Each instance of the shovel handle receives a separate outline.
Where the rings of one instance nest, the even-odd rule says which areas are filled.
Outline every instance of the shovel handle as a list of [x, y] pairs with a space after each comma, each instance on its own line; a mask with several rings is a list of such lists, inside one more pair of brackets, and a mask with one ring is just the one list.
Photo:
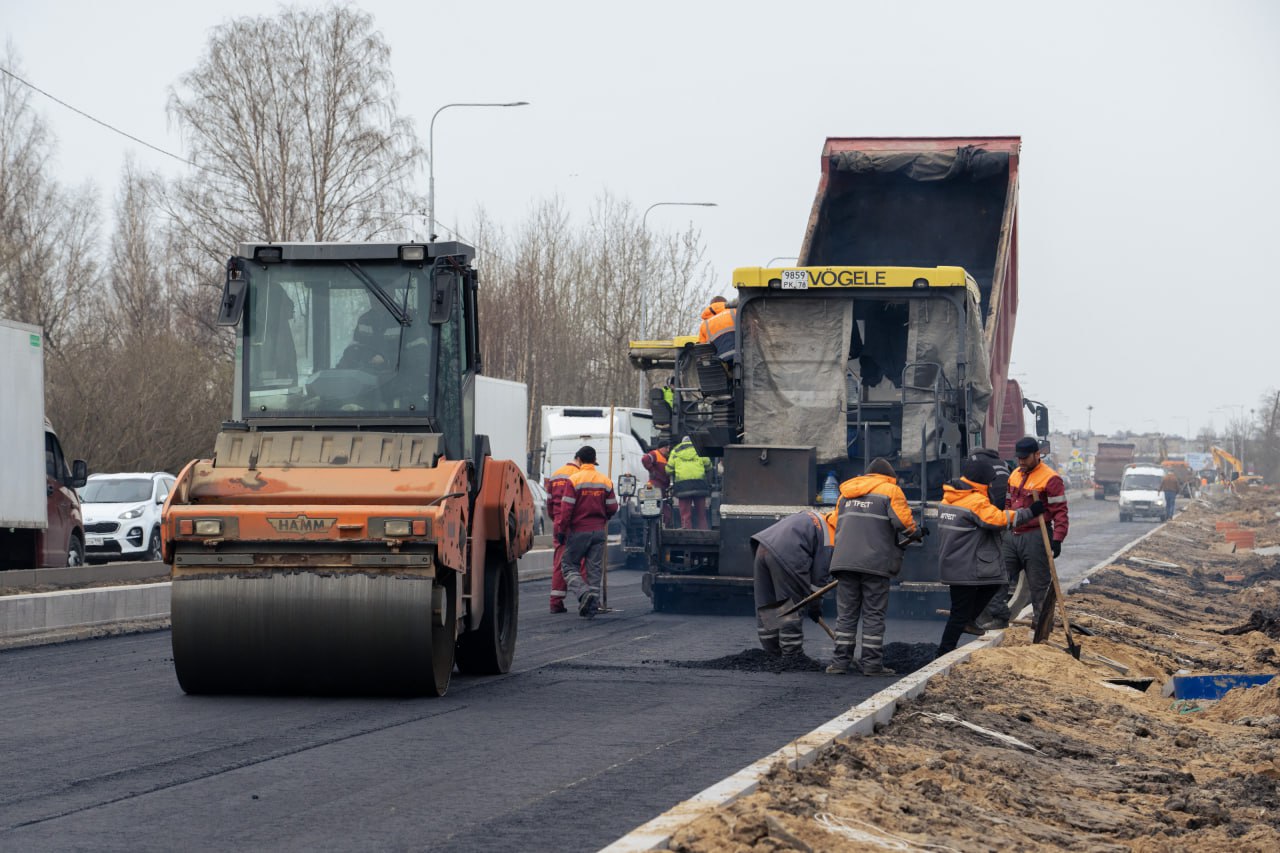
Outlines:
[[[1064, 624], [1064, 628], [1069, 646], [1076, 647], [1061, 589], [1046, 523], [1043, 513], [1037, 517], [1050, 570], [1051, 578], [1059, 611]], [[1032, 492], [1036, 500], [1043, 500], [1043, 495], [1038, 492]]]
[[822, 618], [818, 618], [817, 622], [829, 636], [834, 642], [836, 638], [834, 632]]
[[831, 582], [811, 594], [798, 602], [782, 610], [777, 614], [779, 617], [789, 615], [797, 611], [804, 606], [819, 598], [826, 593], [835, 588], [838, 584], [838, 580], [832, 580]]

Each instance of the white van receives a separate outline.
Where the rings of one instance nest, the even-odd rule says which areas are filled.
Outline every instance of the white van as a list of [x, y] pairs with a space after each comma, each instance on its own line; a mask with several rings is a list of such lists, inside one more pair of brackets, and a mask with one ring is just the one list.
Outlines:
[[1127, 467], [1122, 476], [1119, 494], [1119, 520], [1124, 523], [1139, 517], [1149, 517], [1164, 521], [1166, 512], [1164, 495], [1159, 486], [1167, 471], [1158, 465], [1135, 464]]

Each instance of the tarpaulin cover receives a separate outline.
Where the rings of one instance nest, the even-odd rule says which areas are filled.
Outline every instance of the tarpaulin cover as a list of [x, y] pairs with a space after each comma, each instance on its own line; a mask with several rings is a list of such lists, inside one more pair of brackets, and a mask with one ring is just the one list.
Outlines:
[[748, 301], [740, 311], [744, 405], [744, 426], [747, 443], [765, 445], [814, 446], [819, 464], [847, 458], [846, 431], [847, 390], [844, 378], [852, 326], [853, 299], [767, 298]]
[[[928, 449], [927, 457], [931, 460], [938, 457], [939, 438], [951, 447], [959, 446], [958, 426], [950, 422], [938, 423], [935, 411], [935, 385], [963, 392], [956, 366], [963, 356], [967, 362], [966, 378], [972, 387], [969, 405], [967, 430], [971, 433], [980, 431], [984, 426], [992, 394], [989, 363], [976, 304], [970, 298], [964, 320], [964, 354], [960, 352], [959, 320], [955, 304], [945, 299], [910, 300], [910, 320], [907, 343], [906, 400], [902, 420], [902, 458], [906, 461], [918, 461], [921, 457], [922, 435]], [[937, 383], [937, 367], [920, 365], [921, 361], [941, 366], [946, 382]]]
[[851, 151], [835, 153], [830, 160], [832, 168], [839, 171], [862, 173], [899, 173], [917, 181], [938, 181], [964, 176], [975, 181], [1007, 173], [1010, 155], [1006, 152], [994, 152], [970, 146], [948, 151], [916, 152], [877, 152]]

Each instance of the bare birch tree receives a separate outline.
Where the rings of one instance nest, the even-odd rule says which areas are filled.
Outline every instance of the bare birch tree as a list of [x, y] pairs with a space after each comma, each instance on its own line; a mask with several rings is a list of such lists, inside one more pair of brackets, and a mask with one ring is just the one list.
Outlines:
[[406, 212], [422, 206], [411, 182], [423, 156], [409, 119], [398, 115], [387, 46], [367, 13], [346, 6], [320, 10], [286, 9], [277, 15], [234, 19], [215, 30], [199, 63], [171, 91], [168, 110], [184, 132], [188, 156], [203, 172], [175, 187], [175, 199], [188, 240], [219, 257], [241, 239], [338, 241], [370, 239], [399, 232]]

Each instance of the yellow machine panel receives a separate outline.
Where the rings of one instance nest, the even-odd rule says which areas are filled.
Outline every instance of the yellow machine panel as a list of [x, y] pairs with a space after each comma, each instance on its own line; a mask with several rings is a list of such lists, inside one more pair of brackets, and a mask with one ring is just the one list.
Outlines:
[[734, 269], [733, 280], [734, 288], [771, 288], [785, 290], [805, 290], [813, 288], [905, 288], [970, 287], [976, 289], [976, 283], [962, 267], [945, 266], [929, 268], [917, 267], [818, 266], [773, 268], [750, 267]]

